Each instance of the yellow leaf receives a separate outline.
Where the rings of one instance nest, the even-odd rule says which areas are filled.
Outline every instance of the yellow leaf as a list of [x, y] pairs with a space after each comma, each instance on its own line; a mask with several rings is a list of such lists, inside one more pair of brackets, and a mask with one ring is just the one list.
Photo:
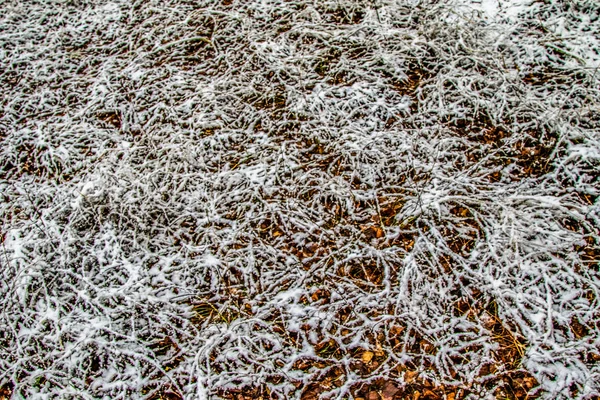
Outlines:
[[366, 364], [370, 363], [374, 355], [374, 353], [370, 351], [365, 351], [364, 353], [363, 351], [361, 358], [362, 362]]

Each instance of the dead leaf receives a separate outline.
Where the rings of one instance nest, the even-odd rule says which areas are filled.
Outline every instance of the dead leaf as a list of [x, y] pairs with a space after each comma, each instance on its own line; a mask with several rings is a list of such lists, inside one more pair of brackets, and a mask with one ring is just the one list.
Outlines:
[[404, 331], [404, 327], [400, 326], [392, 326], [390, 330], [390, 334], [393, 335], [399, 335]]
[[394, 396], [400, 391], [400, 388], [396, 387], [393, 382], [389, 381], [384, 384], [384, 385], [382, 389], [381, 395], [384, 400], [393, 400]]
[[417, 371], [413, 371], [407, 370], [404, 374], [404, 381], [408, 384], [413, 383], [416, 378], [418, 374], [418, 372]]
[[272, 236], [275, 237], [275, 238], [283, 235], [283, 233], [284, 232], [277, 230], [273, 232]]
[[528, 390], [529, 390], [539, 385], [538, 381], [533, 377], [531, 376], [529, 377], [527, 377], [523, 378], [523, 386]]
[[378, 393], [374, 391], [371, 391], [367, 396], [367, 400], [380, 400], [380, 397]]
[[365, 226], [361, 229], [364, 235], [369, 239], [377, 238], [377, 239], [381, 238], [385, 236], [385, 233], [381, 227], [374, 225], [368, 225], [370, 226]]
[[370, 363], [374, 355], [374, 353], [370, 351], [364, 351], [361, 356], [361, 359], [363, 363], [368, 364]]

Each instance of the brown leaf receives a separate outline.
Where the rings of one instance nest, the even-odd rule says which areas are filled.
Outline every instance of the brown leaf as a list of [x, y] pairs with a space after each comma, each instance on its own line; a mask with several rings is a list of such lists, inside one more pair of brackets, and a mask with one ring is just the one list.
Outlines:
[[380, 398], [379, 394], [375, 391], [370, 391], [367, 396], [367, 400], [380, 400]]
[[384, 384], [381, 394], [384, 400], [393, 400], [394, 396], [401, 390], [391, 382], [389, 381]]
[[419, 371], [414, 371], [406, 370], [404, 374], [404, 381], [408, 384], [412, 383], [415, 380], [419, 373], [417, 372]]
[[425, 389], [423, 393], [424, 398], [431, 400], [435, 400], [440, 399], [440, 396], [439, 396], [431, 390]]
[[370, 226], [365, 226], [361, 229], [364, 235], [369, 239], [377, 238], [377, 239], [381, 238], [385, 236], [385, 234], [383, 230], [380, 226], [372, 225], [368, 225]]
[[588, 335], [588, 330], [584, 325], [580, 323], [579, 319], [575, 316], [571, 319], [571, 323], [570, 325], [571, 329], [577, 338], [580, 339]]
[[391, 335], [399, 335], [404, 331], [404, 327], [395, 325], [391, 327], [390, 332]]
[[523, 386], [528, 390], [529, 390], [539, 385], [538, 381], [533, 377], [532, 376], [528, 376], [523, 378]]
[[301, 395], [301, 400], [315, 400], [319, 399], [320, 395], [324, 390], [320, 385], [315, 383], [308, 386]]
[[315, 302], [320, 300], [323, 299], [327, 301], [328, 300], [330, 296], [330, 292], [328, 290], [324, 289], [318, 289], [311, 295], [311, 299]]
[[11, 398], [12, 394], [12, 387], [7, 384], [6, 384], [0, 387], [0, 400], [8, 400]]

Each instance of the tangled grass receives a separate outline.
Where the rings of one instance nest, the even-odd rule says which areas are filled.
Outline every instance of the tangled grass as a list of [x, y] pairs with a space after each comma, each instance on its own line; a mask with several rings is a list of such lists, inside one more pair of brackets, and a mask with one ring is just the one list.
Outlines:
[[76, 0], [49, 2], [6, 0], [0, 18], [0, 171], [2, 238], [0, 294], [0, 398], [59, 399], [355, 398], [372, 399], [597, 398], [600, 394], [599, 204], [600, 138], [600, 6], [592, 0], [494, 1], [375, 0], [299, 1]]

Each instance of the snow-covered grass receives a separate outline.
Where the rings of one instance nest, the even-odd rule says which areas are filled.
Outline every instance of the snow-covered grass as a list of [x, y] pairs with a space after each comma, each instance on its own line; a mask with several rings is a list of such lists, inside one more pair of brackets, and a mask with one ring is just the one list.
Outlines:
[[496, 398], [590, 399], [600, 395], [599, 173], [600, 169], [600, 6], [593, 0], [500, 1], [336, 0], [228, 0], [62, 1], [6, 0], [0, 14], [0, 236], [0, 398], [37, 399], [381, 398], [473, 399]]

